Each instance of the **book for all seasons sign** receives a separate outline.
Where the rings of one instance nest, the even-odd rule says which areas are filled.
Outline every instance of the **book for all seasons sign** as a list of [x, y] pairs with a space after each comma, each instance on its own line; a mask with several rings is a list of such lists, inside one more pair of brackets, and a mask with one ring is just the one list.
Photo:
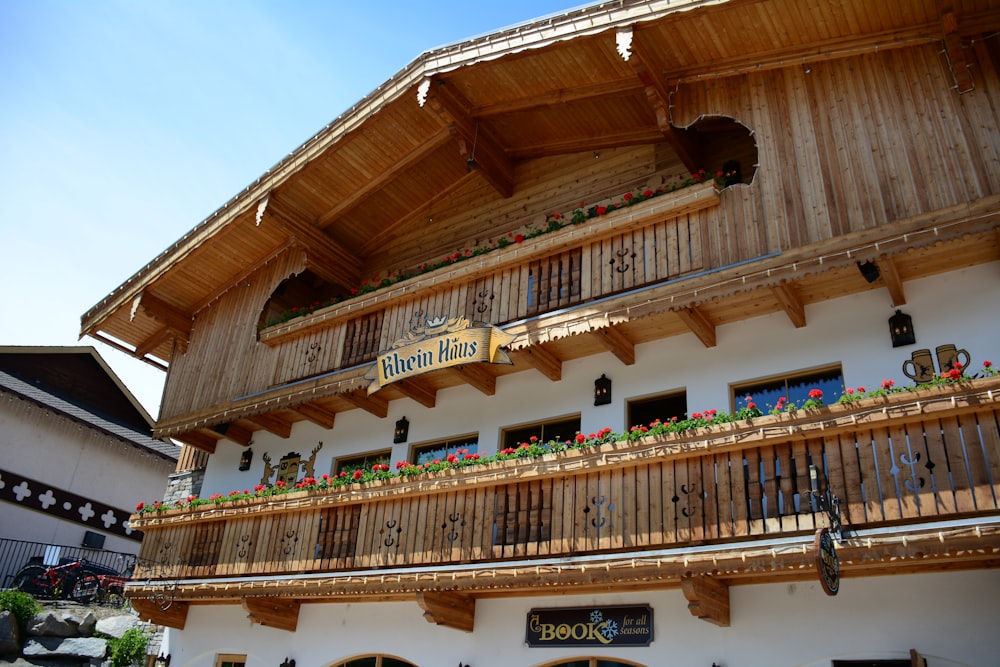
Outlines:
[[377, 357], [374, 369], [365, 376], [370, 382], [367, 391], [369, 395], [389, 384], [435, 370], [475, 362], [501, 363], [508, 364], [512, 362], [503, 347], [509, 344], [515, 337], [494, 326], [483, 324], [473, 324], [464, 317], [448, 318], [427, 318], [425, 324], [412, 327], [404, 337], [392, 344], [391, 348]]
[[647, 605], [635, 606], [615, 606], [539, 609], [530, 610], [527, 617], [526, 642], [530, 647], [561, 646], [648, 646], [653, 640], [652, 608]]

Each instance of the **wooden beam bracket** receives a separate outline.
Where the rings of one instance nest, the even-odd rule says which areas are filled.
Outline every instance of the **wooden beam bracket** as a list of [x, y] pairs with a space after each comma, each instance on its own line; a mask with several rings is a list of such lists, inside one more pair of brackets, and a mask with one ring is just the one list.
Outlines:
[[141, 620], [179, 630], [184, 630], [189, 606], [188, 602], [173, 600], [164, 610], [163, 605], [149, 599], [129, 599], [130, 604]]
[[417, 602], [424, 611], [423, 617], [429, 622], [453, 628], [467, 632], [472, 632], [474, 628], [475, 608], [475, 598], [447, 592], [423, 591], [417, 593]]
[[245, 597], [240, 600], [249, 620], [263, 626], [276, 628], [292, 632], [296, 630], [300, 606], [300, 601], [288, 598], [271, 597]]
[[730, 627], [730, 611], [729, 586], [711, 576], [689, 576], [682, 577], [681, 588], [688, 602], [688, 608], [693, 616], [722, 627]]

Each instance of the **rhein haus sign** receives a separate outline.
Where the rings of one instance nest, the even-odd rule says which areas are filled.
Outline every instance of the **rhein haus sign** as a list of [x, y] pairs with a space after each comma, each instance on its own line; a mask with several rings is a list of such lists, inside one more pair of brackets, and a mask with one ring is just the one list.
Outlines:
[[635, 606], [613, 606], [570, 608], [532, 609], [527, 616], [526, 642], [530, 647], [562, 646], [648, 646], [653, 638], [652, 608], [647, 605]]
[[377, 356], [375, 368], [365, 377], [371, 381], [368, 387], [369, 395], [389, 384], [435, 370], [476, 362], [512, 364], [504, 348], [516, 337], [493, 326], [485, 324], [472, 324], [464, 317], [449, 318], [441, 317], [426, 320], [425, 324], [413, 327], [403, 338], [395, 342], [389, 350]]

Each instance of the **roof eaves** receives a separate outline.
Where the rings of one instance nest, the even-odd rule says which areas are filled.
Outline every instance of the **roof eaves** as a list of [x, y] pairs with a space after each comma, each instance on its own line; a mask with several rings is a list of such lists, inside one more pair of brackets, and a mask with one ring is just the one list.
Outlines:
[[723, 3], [730, 0], [634, 0], [630, 2], [607, 2], [585, 6], [425, 52], [305, 142], [116, 288], [81, 317], [81, 336], [96, 334], [103, 321], [140, 295], [142, 291], [239, 215], [253, 207], [275, 187], [281, 184], [314, 158], [369, 119], [380, 109], [429, 76], [526, 50], [540, 48], [556, 42], [603, 31], [616, 26], [657, 19], [668, 14]]

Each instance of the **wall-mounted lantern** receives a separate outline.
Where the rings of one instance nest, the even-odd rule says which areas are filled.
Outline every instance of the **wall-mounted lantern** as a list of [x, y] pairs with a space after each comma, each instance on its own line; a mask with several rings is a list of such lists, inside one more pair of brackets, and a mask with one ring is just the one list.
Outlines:
[[860, 262], [856, 263], [861, 274], [868, 283], [874, 283], [880, 276], [880, 271], [877, 265], [873, 261], [869, 260], [863, 263]]
[[248, 471], [250, 468], [252, 462], [253, 454], [252, 448], [247, 447], [243, 452], [240, 458], [239, 465], [238, 467], [239, 471]]
[[602, 374], [601, 377], [595, 380], [594, 401], [594, 406], [606, 405], [611, 403], [611, 395], [612, 383], [611, 379], [607, 378], [605, 374]]
[[408, 434], [409, 422], [405, 417], [401, 417], [395, 424], [393, 443], [397, 444], [406, 442], [408, 438]]
[[891, 338], [893, 347], [898, 347], [913, 344], [915, 344], [915, 335], [913, 327], [912, 318], [908, 315], [897, 309], [895, 313], [889, 320], [889, 325]]

